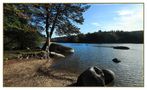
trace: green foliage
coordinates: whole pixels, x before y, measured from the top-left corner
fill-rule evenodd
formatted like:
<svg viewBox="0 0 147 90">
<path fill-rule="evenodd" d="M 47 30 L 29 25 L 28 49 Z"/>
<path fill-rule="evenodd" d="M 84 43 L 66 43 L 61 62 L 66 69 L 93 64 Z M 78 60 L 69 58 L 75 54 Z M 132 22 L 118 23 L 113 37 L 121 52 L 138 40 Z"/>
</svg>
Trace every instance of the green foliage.
<svg viewBox="0 0 147 90">
<path fill-rule="evenodd" d="M 31 19 L 32 25 L 36 25 L 43 30 L 49 30 L 51 36 L 49 37 L 51 37 L 54 30 L 57 30 L 55 31 L 57 35 L 67 35 L 77 33 L 79 33 L 79 28 L 75 25 L 74 25 L 75 23 L 80 24 L 82 24 L 84 20 L 83 16 L 83 12 L 85 12 L 89 7 L 88 5 L 84 4 L 27 4 L 27 7 L 30 8 L 30 12 L 28 13 L 31 13 L 32 18 Z M 46 17 L 48 16 L 49 18 Z M 47 22 L 46 20 L 47 18 Z M 48 28 L 49 27 L 51 28 Z"/>
<path fill-rule="evenodd" d="M 29 19 L 21 8 L 19 8 L 19 4 L 4 4 L 4 49 L 11 49 L 15 48 L 20 49 L 25 49 L 27 47 L 32 48 L 37 46 L 40 41 L 40 37 L 41 38 L 39 33 L 36 29 L 36 27 L 34 27 L 30 25 L 29 25 L 28 21 Z"/>
<path fill-rule="evenodd" d="M 40 44 L 41 38 L 38 32 L 37 31 L 33 31 L 29 30 L 31 31 L 17 30 L 10 30 L 12 31 L 8 30 L 10 31 L 5 31 L 5 34 L 8 36 L 5 36 L 4 41 L 4 45 L 5 49 L 10 49 L 14 48 L 21 49 L 26 49 L 27 47 L 31 48 L 35 48 L 36 47 Z M 13 43 L 12 41 L 9 45 L 9 43 L 12 39 Z"/>
<path fill-rule="evenodd" d="M 23 16 L 22 10 L 19 10 L 15 4 L 4 4 L 4 30 L 8 30 L 13 29 L 22 30 L 26 29 L 23 27 L 25 27 L 27 23 L 27 19 L 24 17 Z"/>
</svg>

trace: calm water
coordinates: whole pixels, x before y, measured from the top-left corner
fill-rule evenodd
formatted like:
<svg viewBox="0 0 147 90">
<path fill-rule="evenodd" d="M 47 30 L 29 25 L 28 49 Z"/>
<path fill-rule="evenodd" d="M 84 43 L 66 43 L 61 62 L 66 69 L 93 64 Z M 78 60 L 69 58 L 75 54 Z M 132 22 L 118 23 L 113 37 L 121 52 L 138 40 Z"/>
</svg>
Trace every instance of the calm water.
<svg viewBox="0 0 147 90">
<path fill-rule="evenodd" d="M 96 66 L 103 69 L 111 69 L 115 74 L 116 75 L 115 84 L 114 86 L 128 87 L 140 86 L 144 86 L 144 73 L 143 52 L 143 44 L 84 44 L 66 43 L 62 43 L 63 45 L 68 46 L 74 48 L 75 52 L 74 54 L 68 56 L 63 60 L 62 60 L 55 66 L 60 69 L 65 69 L 73 72 L 79 74 L 91 66 Z M 130 48 L 129 50 L 122 50 L 110 48 L 109 46 L 126 46 Z M 121 62 L 119 63 L 115 63 L 111 60 L 114 58 L 117 58 L 121 60 Z"/>
</svg>

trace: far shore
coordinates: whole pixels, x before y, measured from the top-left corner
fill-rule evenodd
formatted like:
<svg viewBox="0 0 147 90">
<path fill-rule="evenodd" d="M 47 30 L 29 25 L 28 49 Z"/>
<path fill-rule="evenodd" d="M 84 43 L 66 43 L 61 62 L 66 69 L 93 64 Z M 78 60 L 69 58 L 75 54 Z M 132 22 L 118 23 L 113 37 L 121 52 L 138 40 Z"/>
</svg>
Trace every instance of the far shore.
<svg viewBox="0 0 147 90">
<path fill-rule="evenodd" d="M 70 43 L 83 44 L 145 44 L 143 43 L 95 43 L 83 42 L 54 42 L 57 43 Z"/>
</svg>

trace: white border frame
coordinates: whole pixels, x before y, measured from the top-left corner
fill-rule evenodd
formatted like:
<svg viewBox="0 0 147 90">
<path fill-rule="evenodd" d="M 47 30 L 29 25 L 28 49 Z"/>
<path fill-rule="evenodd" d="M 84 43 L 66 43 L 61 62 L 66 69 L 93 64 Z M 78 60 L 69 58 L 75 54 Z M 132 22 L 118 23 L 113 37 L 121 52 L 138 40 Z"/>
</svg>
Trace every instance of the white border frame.
<svg viewBox="0 0 147 90">
<path fill-rule="evenodd" d="M 147 67 L 147 63 L 146 58 L 145 56 L 147 55 L 146 52 L 147 49 L 145 45 L 147 44 L 145 40 L 147 39 L 145 28 L 146 29 L 145 25 L 146 27 L 146 18 L 145 16 L 147 12 L 146 11 L 146 2 L 147 0 L 69 0 L 71 1 L 67 0 L 0 0 L 0 23 L 1 21 L 0 26 L 1 32 L 3 32 L 3 3 L 144 3 L 144 87 L 107 87 L 109 88 L 103 87 L 84 87 L 86 88 L 82 87 L 83 88 L 79 87 L 16 87 L 18 88 L 12 87 L 3 87 L 3 33 L 0 33 L 0 61 L 1 59 L 0 64 L 2 68 L 0 68 L 0 79 L 1 83 L 0 85 L 0 89 L 7 89 L 5 90 L 12 89 L 10 90 L 22 89 L 26 90 L 27 89 L 36 89 L 34 90 L 45 89 L 47 90 L 52 89 L 58 89 L 62 90 L 69 89 L 71 90 L 76 89 L 87 89 L 87 90 L 91 89 L 95 90 L 99 89 L 102 90 L 100 89 L 107 90 L 105 89 L 109 90 L 111 89 L 115 90 L 122 89 L 122 90 L 127 89 L 127 90 L 132 89 L 136 90 L 141 89 L 147 89 L 146 78 L 147 72 L 145 71 Z"/>
</svg>

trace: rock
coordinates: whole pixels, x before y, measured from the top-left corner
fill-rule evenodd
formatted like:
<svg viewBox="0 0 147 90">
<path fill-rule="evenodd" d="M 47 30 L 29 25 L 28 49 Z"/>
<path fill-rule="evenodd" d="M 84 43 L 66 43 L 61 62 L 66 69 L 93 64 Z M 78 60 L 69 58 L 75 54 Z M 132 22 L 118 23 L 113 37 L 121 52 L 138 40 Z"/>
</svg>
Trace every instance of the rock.
<svg viewBox="0 0 147 90">
<path fill-rule="evenodd" d="M 124 46 L 123 46 L 116 46 L 112 48 L 116 49 L 120 49 L 127 50 L 131 48 Z"/>
<path fill-rule="evenodd" d="M 60 57 L 64 58 L 65 56 L 61 54 L 54 52 L 50 52 L 50 56 L 53 57 Z"/>
<path fill-rule="evenodd" d="M 27 56 L 26 58 L 28 61 L 29 57 L 29 56 Z"/>
<path fill-rule="evenodd" d="M 104 69 L 102 70 L 99 68 L 95 67 L 91 67 L 89 68 L 85 71 L 79 76 L 77 81 L 76 86 L 113 86 L 114 82 L 115 76 L 114 72 L 108 69 Z"/>
<path fill-rule="evenodd" d="M 114 82 L 115 76 L 114 72 L 108 69 L 103 69 L 102 72 L 103 70 L 105 81 L 105 85 L 108 86 L 113 86 Z"/>
<path fill-rule="evenodd" d="M 104 75 L 104 74 L 101 69 L 95 67 L 91 67 L 89 68 L 81 74 L 78 78 L 77 82 L 77 86 L 105 86 Z"/>
<path fill-rule="evenodd" d="M 17 54 L 17 59 L 19 59 L 23 56 L 20 54 L 18 56 Z"/>
<path fill-rule="evenodd" d="M 116 58 L 115 58 L 111 60 L 116 63 L 122 62 Z"/>
<path fill-rule="evenodd" d="M 28 51 L 32 50 L 28 47 L 26 47 L 26 50 Z"/>
<path fill-rule="evenodd" d="M 64 46 L 60 44 L 55 43 L 51 43 L 50 47 L 49 48 L 50 51 L 53 52 L 59 53 L 62 54 L 70 54 L 74 52 L 74 49 L 70 48 L 71 47 Z"/>
<path fill-rule="evenodd" d="M 22 55 L 19 59 L 20 60 L 24 59 L 23 58 Z"/>
</svg>

